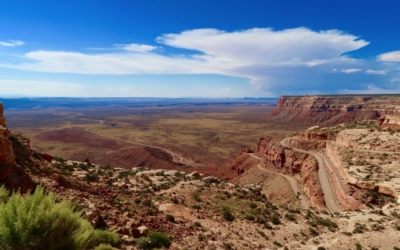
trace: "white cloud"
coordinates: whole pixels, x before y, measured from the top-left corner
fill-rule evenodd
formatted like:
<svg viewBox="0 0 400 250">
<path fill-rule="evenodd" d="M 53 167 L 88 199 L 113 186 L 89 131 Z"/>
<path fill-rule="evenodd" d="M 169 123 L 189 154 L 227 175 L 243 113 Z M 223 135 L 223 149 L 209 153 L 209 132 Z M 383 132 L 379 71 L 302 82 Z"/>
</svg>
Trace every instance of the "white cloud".
<svg viewBox="0 0 400 250">
<path fill-rule="evenodd" d="M 149 45 L 141 44 L 137 44 L 134 43 L 130 44 L 115 44 L 115 46 L 116 48 L 128 51 L 143 53 L 152 51 L 157 49 L 159 47 Z"/>
<path fill-rule="evenodd" d="M 353 69 L 342 69 L 341 71 L 342 73 L 346 73 L 349 74 L 359 72 L 363 70 L 361 69 L 351 68 Z"/>
<path fill-rule="evenodd" d="M 40 50 L 27 53 L 23 56 L 24 61 L 19 64 L 12 64 L 0 63 L 0 67 L 4 67 L 43 72 L 73 73 L 80 74 L 111 74 L 115 75 L 128 74 L 219 74 L 250 79 L 251 84 L 257 88 L 269 93 L 275 90 L 303 88 L 307 87 L 317 89 L 325 84 L 319 80 L 324 73 L 328 74 L 332 68 L 344 68 L 361 67 L 362 61 L 343 56 L 344 53 L 362 48 L 370 43 L 352 35 L 336 30 L 321 31 L 317 32 L 306 28 L 298 28 L 275 31 L 268 28 L 256 28 L 252 29 L 230 32 L 213 29 L 202 29 L 190 30 L 175 34 L 166 34 L 156 38 L 159 43 L 181 49 L 189 50 L 189 54 L 164 55 L 154 46 L 142 44 L 119 44 L 112 50 L 106 50 L 93 54 L 89 54 L 74 52 L 52 51 Z M 307 82 L 313 84 L 303 84 Z"/>
<path fill-rule="evenodd" d="M 400 82 L 400 78 L 393 78 L 395 79 L 391 79 L 390 82 Z"/>
<path fill-rule="evenodd" d="M 201 29 L 185 31 L 179 34 L 168 34 L 158 37 L 157 41 L 164 44 L 175 47 L 188 49 L 203 52 L 197 57 L 207 61 L 215 61 L 226 64 L 232 64 L 236 66 L 251 65 L 256 65 L 260 64 L 264 65 L 280 63 L 281 64 L 295 64 L 314 65 L 328 62 L 326 61 L 340 57 L 343 53 L 361 48 L 369 44 L 363 40 L 358 40 L 355 36 L 343 33 L 337 30 L 332 30 L 316 32 L 305 28 L 300 28 L 277 31 L 265 28 L 266 29 L 251 29 L 242 31 L 226 32 L 214 29 Z"/>
<path fill-rule="evenodd" d="M 10 41 L 5 42 L 7 41 L 0 41 L 0 46 L 11 47 L 20 46 L 24 44 L 24 42 L 23 41 L 13 40 L 8 40 Z"/>
<path fill-rule="evenodd" d="M 400 62 L 400 51 L 392 51 L 394 52 L 390 52 L 379 55 L 378 58 L 379 61 L 390 62 Z"/>
<path fill-rule="evenodd" d="M 369 70 L 364 71 L 368 74 L 383 75 L 387 75 L 387 71 L 383 70 L 377 70 L 367 69 Z"/>
</svg>

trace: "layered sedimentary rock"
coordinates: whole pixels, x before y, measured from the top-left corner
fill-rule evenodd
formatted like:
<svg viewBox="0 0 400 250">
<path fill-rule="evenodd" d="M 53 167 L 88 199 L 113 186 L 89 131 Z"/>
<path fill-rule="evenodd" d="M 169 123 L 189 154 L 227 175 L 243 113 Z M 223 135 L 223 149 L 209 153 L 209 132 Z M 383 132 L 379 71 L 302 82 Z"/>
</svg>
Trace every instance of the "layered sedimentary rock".
<svg viewBox="0 0 400 250">
<path fill-rule="evenodd" d="M 388 115 L 384 117 L 383 117 L 378 120 L 379 124 L 379 127 L 382 129 L 389 128 L 395 130 L 400 130 L 400 117 L 398 116 L 394 116 Z"/>
<path fill-rule="evenodd" d="M 279 142 L 273 140 L 269 137 L 264 137 L 259 140 L 257 147 L 256 154 L 263 159 L 264 166 L 273 171 L 276 172 L 292 174 L 299 173 L 301 174 L 301 181 L 303 189 L 309 198 L 311 203 L 314 207 L 323 208 L 325 207 L 324 196 L 318 180 L 318 165 L 315 159 L 306 154 L 300 153 L 288 148 L 285 148 L 279 145 Z"/>
<path fill-rule="evenodd" d="M 388 115 L 400 115 L 400 95 L 338 95 L 336 96 L 283 96 L 279 98 L 277 108 L 267 116 L 270 120 L 280 122 L 288 122 L 306 125 L 312 124 L 313 125 L 317 124 L 319 125 L 328 126 L 346 122 L 360 121 L 364 120 L 375 119 Z"/>
</svg>

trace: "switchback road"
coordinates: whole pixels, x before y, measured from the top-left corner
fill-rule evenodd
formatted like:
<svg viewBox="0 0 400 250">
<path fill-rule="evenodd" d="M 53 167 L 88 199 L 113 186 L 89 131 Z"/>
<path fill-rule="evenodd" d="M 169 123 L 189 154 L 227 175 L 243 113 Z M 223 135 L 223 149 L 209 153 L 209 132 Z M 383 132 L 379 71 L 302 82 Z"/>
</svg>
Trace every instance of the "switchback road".
<svg viewBox="0 0 400 250">
<path fill-rule="evenodd" d="M 341 210 L 341 208 L 339 204 L 336 199 L 335 192 L 335 190 L 331 181 L 325 165 L 322 159 L 319 155 L 312 152 L 292 147 L 287 144 L 287 140 L 290 138 L 286 138 L 281 141 L 280 142 L 281 145 L 285 147 L 291 148 L 296 151 L 299 152 L 311 155 L 312 156 L 317 160 L 319 168 L 318 173 L 320 183 L 324 196 L 325 202 L 327 207 L 330 212 L 337 212 Z"/>
</svg>

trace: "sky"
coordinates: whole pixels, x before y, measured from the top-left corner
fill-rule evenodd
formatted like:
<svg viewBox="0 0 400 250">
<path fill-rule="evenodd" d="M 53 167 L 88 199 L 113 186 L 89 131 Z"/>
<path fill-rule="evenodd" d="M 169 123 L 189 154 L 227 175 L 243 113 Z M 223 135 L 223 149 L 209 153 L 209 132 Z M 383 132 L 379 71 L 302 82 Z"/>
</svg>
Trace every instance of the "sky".
<svg viewBox="0 0 400 250">
<path fill-rule="evenodd" d="M 201 0 L 83 0 L 56 1 L 40 0 L 0 1 L 0 97 L 180 97 L 277 97 L 281 95 L 326 94 L 365 94 L 400 93 L 400 0 L 377 1 L 341 0 Z"/>
</svg>

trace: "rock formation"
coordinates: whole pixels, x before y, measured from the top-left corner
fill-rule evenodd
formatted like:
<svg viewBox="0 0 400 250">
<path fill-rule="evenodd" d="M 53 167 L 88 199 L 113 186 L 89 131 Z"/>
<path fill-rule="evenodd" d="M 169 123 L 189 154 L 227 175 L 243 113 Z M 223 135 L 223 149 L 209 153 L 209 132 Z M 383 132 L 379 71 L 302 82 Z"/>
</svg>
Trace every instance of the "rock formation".
<svg viewBox="0 0 400 250">
<path fill-rule="evenodd" d="M 400 114 L 400 95 L 339 95 L 337 96 L 284 96 L 280 97 L 276 109 L 271 113 L 266 116 L 271 120 L 278 122 L 288 122 L 302 125 L 319 124 L 317 125 L 329 126 L 341 123 L 374 119 L 387 115 L 396 115 Z"/>
<path fill-rule="evenodd" d="M 6 120 L 3 115 L 3 104 L 0 103 L 0 184 L 4 183 L 8 186 L 15 189 L 20 189 L 23 193 L 33 188 L 33 183 L 31 179 L 27 173 L 23 169 L 22 165 L 31 163 L 26 157 L 32 153 L 26 151 L 30 149 L 29 148 L 28 140 L 24 139 L 22 136 L 13 133 L 8 130 L 5 123 Z"/>
<path fill-rule="evenodd" d="M 400 117 L 398 116 L 392 116 L 388 115 L 388 116 L 383 117 L 379 119 L 378 118 L 379 123 L 379 127 L 382 129 L 389 128 L 395 130 L 400 130 Z"/>
<path fill-rule="evenodd" d="M 257 147 L 256 154 L 263 159 L 264 166 L 275 172 L 292 174 L 299 173 L 301 174 L 301 183 L 306 194 L 310 199 L 311 204 L 315 207 L 321 208 L 325 208 L 323 193 L 318 180 L 318 163 L 311 157 L 309 155 L 297 152 L 291 149 L 282 147 L 278 142 L 269 137 L 264 137 L 259 140 Z"/>
</svg>

